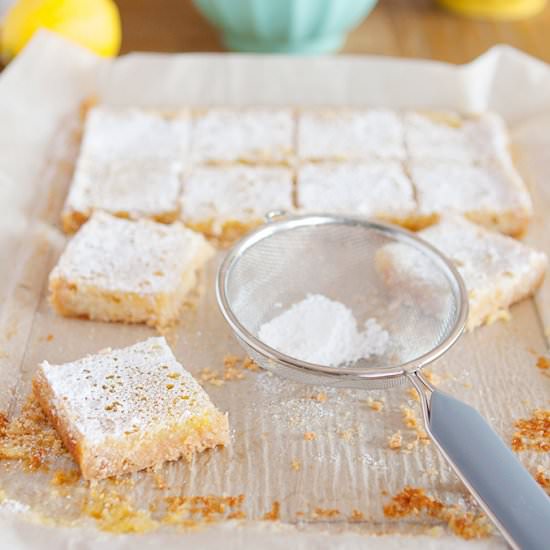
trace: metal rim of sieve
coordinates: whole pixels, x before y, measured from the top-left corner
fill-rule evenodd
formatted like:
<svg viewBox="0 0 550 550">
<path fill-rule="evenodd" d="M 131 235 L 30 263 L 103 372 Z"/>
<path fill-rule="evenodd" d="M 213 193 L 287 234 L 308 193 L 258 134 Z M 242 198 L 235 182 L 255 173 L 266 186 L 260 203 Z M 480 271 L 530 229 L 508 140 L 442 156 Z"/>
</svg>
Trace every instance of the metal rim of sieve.
<svg viewBox="0 0 550 550">
<path fill-rule="evenodd" d="M 219 268 L 216 281 L 216 295 L 218 304 L 222 314 L 233 331 L 241 341 L 267 360 L 302 372 L 327 377 L 348 377 L 364 380 L 377 380 L 395 378 L 416 372 L 439 358 L 451 348 L 463 333 L 468 313 L 468 301 L 466 289 L 462 278 L 454 266 L 440 251 L 411 232 L 397 227 L 356 217 L 325 214 L 294 215 L 287 217 L 277 211 L 276 216 L 267 215 L 267 223 L 252 232 L 239 241 L 227 254 Z M 233 310 L 227 296 L 228 283 L 234 267 L 243 255 L 255 245 L 277 233 L 303 227 L 325 225 L 329 224 L 355 226 L 359 225 L 368 230 L 375 230 L 389 235 L 396 241 L 405 242 L 428 255 L 445 274 L 452 287 L 458 310 L 454 325 L 444 339 L 436 347 L 414 359 L 393 367 L 375 368 L 371 367 L 363 368 L 355 366 L 324 366 L 300 360 L 285 354 L 267 345 L 259 339 L 242 324 Z"/>
</svg>

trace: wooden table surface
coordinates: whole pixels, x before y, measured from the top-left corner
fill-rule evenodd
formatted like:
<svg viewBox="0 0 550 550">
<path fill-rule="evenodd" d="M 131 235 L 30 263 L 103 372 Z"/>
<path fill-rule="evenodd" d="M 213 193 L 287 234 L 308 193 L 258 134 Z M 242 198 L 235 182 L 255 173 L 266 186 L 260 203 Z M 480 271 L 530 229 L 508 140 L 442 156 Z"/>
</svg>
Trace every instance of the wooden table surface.
<svg viewBox="0 0 550 550">
<path fill-rule="evenodd" d="M 502 43 L 511 45 L 546 61 L 550 61 L 550 5 L 539 15 L 527 20 L 515 22 L 494 22 L 480 21 L 456 16 L 436 7 L 431 0 L 381 0 L 377 6 L 358 28 L 351 32 L 342 53 L 363 54 L 374 54 L 435 59 L 456 63 L 468 62 L 496 44 Z M 123 24 L 123 37 L 122 52 L 137 51 L 187 52 L 220 52 L 224 50 L 216 31 L 197 11 L 190 0 L 118 0 Z"/>
</svg>

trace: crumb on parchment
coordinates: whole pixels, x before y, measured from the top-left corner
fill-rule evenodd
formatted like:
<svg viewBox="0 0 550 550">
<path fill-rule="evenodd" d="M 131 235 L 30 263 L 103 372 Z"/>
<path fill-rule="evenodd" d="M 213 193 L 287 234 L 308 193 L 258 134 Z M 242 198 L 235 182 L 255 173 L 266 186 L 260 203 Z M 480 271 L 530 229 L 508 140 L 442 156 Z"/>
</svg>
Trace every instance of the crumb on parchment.
<svg viewBox="0 0 550 550">
<path fill-rule="evenodd" d="M 278 521 L 280 518 L 280 502 L 276 500 L 275 499 L 272 503 L 272 507 L 271 507 L 270 511 L 266 512 L 263 517 L 262 519 L 266 521 Z"/>
<path fill-rule="evenodd" d="M 550 452 L 550 410 L 536 409 L 530 418 L 516 420 L 514 426 L 516 430 L 513 435 L 511 444 L 512 450 L 517 452 L 522 451 L 529 450 L 537 452 Z"/>
<path fill-rule="evenodd" d="M 535 479 L 544 490 L 550 495 L 550 472 L 545 471 L 543 467 L 539 465 L 535 474 Z"/>
<path fill-rule="evenodd" d="M 199 374 L 199 381 L 210 384 L 218 387 L 223 385 L 228 381 L 244 380 L 247 371 L 254 372 L 258 372 L 260 368 L 251 358 L 247 357 L 243 358 L 232 354 L 226 354 L 223 359 L 223 370 L 216 370 L 206 367 L 201 370 Z"/>
<path fill-rule="evenodd" d="M 303 436 L 303 439 L 307 441 L 311 441 L 316 439 L 316 434 L 315 432 L 307 431 L 309 432 L 305 432 Z"/>
<path fill-rule="evenodd" d="M 364 513 L 357 509 L 353 509 L 349 518 L 350 523 L 351 522 L 359 522 L 364 521 L 365 518 Z"/>
<path fill-rule="evenodd" d="M 341 514 L 340 510 L 335 508 L 326 508 L 316 507 L 313 511 L 312 517 L 318 519 L 331 519 L 340 516 Z"/>
<path fill-rule="evenodd" d="M 398 519 L 413 515 L 415 516 L 424 515 L 445 522 L 450 530 L 455 534 L 465 539 L 473 539 L 487 537 L 492 533 L 492 527 L 486 516 L 481 513 L 468 512 L 455 505 L 447 505 L 425 494 L 424 489 L 406 486 L 402 491 L 393 496 L 389 504 L 385 505 L 383 509 L 384 515 L 389 518 Z"/>
<path fill-rule="evenodd" d="M 402 445 L 402 435 L 400 430 L 397 431 L 388 438 L 388 445 L 390 449 L 397 450 L 401 449 Z"/>
<path fill-rule="evenodd" d="M 384 404 L 382 400 L 375 400 L 370 397 L 367 400 L 367 406 L 371 409 L 377 412 L 379 412 L 383 410 Z"/>
</svg>

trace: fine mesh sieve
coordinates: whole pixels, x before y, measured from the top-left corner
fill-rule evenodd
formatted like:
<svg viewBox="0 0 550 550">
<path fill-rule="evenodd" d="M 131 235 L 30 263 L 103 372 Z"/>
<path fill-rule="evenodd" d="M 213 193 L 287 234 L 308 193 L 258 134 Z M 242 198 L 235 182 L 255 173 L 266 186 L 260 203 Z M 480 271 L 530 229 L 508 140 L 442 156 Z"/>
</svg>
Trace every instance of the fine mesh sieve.
<svg viewBox="0 0 550 550">
<path fill-rule="evenodd" d="M 419 393 L 426 430 L 444 456 L 513 548 L 544 549 L 550 539 L 550 500 L 509 449 L 474 409 L 431 386 L 421 374 L 421 369 L 445 353 L 458 339 L 463 331 L 468 309 L 466 290 L 460 276 L 452 264 L 435 249 L 412 234 L 390 226 L 361 219 L 327 215 L 285 217 L 283 212 L 267 215 L 268 223 L 240 241 L 226 256 L 218 273 L 216 291 L 221 312 L 244 348 L 259 365 L 279 375 L 308 383 L 360 388 L 389 387 L 408 379 Z M 260 327 L 286 309 L 312 294 L 323 295 L 350 308 L 359 324 L 373 317 L 389 334 L 389 346 L 383 355 L 360 360 L 348 365 L 331 366 L 308 363 L 268 346 L 257 337 Z"/>
<path fill-rule="evenodd" d="M 245 239 L 230 252 L 219 271 L 218 294 L 223 314 L 250 355 L 261 366 L 305 382 L 319 382 L 318 377 L 332 377 L 331 385 L 352 386 L 368 384 L 369 388 L 389 386 L 403 381 L 405 371 L 415 370 L 434 360 L 451 346 L 461 333 L 467 310 L 466 294 L 461 280 L 453 266 L 434 249 L 413 235 L 386 225 L 356 219 L 331 216 L 305 216 L 269 223 Z M 359 325 L 373 317 L 390 335 L 389 347 L 383 355 L 342 366 L 315 365 L 288 356 L 258 340 L 257 336 L 260 326 L 310 294 L 319 294 L 344 304 L 351 309 Z"/>
</svg>

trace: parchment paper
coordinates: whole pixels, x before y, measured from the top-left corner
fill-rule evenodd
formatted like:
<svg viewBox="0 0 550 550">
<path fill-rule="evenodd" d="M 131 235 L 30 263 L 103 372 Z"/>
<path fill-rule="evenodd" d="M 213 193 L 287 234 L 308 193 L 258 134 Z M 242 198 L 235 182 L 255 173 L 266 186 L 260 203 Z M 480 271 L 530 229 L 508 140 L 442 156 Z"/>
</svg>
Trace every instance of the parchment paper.
<svg viewBox="0 0 550 550">
<path fill-rule="evenodd" d="M 526 240 L 550 254 L 546 211 L 550 204 L 550 186 L 545 182 L 550 169 L 550 72 L 547 66 L 507 47 L 495 48 L 468 66 L 458 67 L 432 62 L 363 57 L 306 58 L 224 55 L 129 55 L 113 61 L 100 59 L 52 35 L 41 33 L 0 76 L 0 408 L 15 416 L 28 393 L 34 369 L 39 361 L 64 362 L 109 346 L 125 346 L 154 333 L 152 329 L 65 319 L 54 315 L 47 303 L 47 277 L 66 241 L 57 224 L 78 146 L 75 138 L 80 102 L 93 95 L 108 104 L 165 107 L 213 105 L 341 105 L 455 109 L 463 111 L 497 110 L 511 125 L 517 162 L 535 198 L 536 218 Z M 201 455 L 192 464 L 174 463 L 161 469 L 168 488 L 158 490 L 149 474 L 133 475 L 132 498 L 146 505 L 152 495 L 244 495 L 248 521 L 224 523 L 190 534 L 164 528 L 152 534 L 115 536 L 97 531 L 92 521 L 80 522 L 76 497 L 61 498 L 51 490 L 51 473 L 24 473 L 0 462 L 0 486 L 7 497 L 0 506 L 1 548 L 96 548 L 108 543 L 110 548 L 148 547 L 181 548 L 315 548 L 323 546 L 389 548 L 493 548 L 505 546 L 499 536 L 470 543 L 444 533 L 438 538 L 425 535 L 426 520 L 413 517 L 397 522 L 385 518 L 382 509 L 390 496 L 408 485 L 424 487 L 431 496 L 468 508 L 472 503 L 464 488 L 431 445 L 418 445 L 409 453 L 389 450 L 387 438 L 400 429 L 405 442 L 415 440 L 414 431 L 404 427 L 400 405 L 417 406 L 405 389 L 368 392 L 304 387 L 261 373 L 246 373 L 245 379 L 206 388 L 219 408 L 229 411 L 233 434 L 230 448 Z M 550 326 L 550 277 L 537 297 L 512 308 L 512 321 L 496 323 L 469 334 L 434 368 L 440 387 L 475 406 L 508 442 L 512 438 L 514 420 L 529 416 L 535 408 L 549 408 L 550 380 L 535 367 L 536 356 L 546 352 L 545 327 Z M 220 371 L 225 353 L 242 354 L 216 309 L 212 281 L 219 256 L 203 278 L 203 290 L 196 312 L 188 312 L 172 340 L 177 358 L 195 375 L 205 368 Z M 538 464 L 550 468 L 549 454 L 520 453 L 521 460 L 533 473 Z M 280 523 L 258 522 L 276 499 L 281 504 Z M 329 520 L 314 517 L 315 507 L 338 509 L 341 514 Z M 368 397 L 384 400 L 384 410 L 376 412 L 368 406 Z M 351 525 L 347 520 L 354 508 L 361 511 L 366 519 Z M 71 526 L 43 525 L 45 518 L 61 518 Z M 322 390 L 328 394 L 325 403 L 310 398 Z M 318 434 L 314 441 L 303 440 L 306 430 Z M 302 466 L 297 471 L 291 466 L 295 460 Z"/>
</svg>

